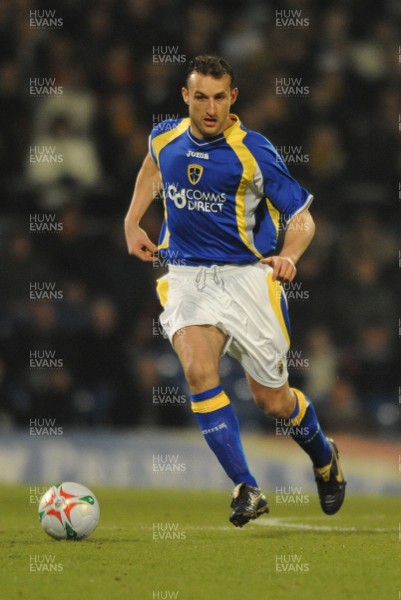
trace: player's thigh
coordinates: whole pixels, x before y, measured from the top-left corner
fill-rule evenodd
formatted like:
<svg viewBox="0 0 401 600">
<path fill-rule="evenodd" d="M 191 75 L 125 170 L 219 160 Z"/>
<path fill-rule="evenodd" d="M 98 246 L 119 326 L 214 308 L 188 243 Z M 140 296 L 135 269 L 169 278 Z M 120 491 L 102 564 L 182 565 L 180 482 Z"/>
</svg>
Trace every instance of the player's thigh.
<svg viewBox="0 0 401 600">
<path fill-rule="evenodd" d="M 211 386 L 218 385 L 219 379 L 218 373 L 219 367 L 219 362 L 224 346 L 226 338 L 225 334 L 215 326 L 209 325 L 195 325 L 185 327 L 176 332 L 173 339 L 173 346 L 179 358 L 188 382 L 191 388 L 200 387 L 206 389 L 208 388 L 204 386 Z"/>
</svg>

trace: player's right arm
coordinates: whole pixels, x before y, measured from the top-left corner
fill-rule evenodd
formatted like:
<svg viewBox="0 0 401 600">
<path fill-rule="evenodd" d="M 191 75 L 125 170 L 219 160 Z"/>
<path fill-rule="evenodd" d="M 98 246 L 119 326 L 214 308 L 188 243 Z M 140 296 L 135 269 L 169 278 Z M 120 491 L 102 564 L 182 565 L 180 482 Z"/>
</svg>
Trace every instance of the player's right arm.
<svg viewBox="0 0 401 600">
<path fill-rule="evenodd" d="M 155 196 L 162 186 L 160 172 L 156 164 L 149 153 L 148 153 L 144 160 L 137 177 L 131 203 L 124 222 L 125 233 L 129 254 L 134 255 L 144 261 L 150 262 L 154 260 L 153 253 L 157 251 L 157 247 L 149 238 L 147 234 L 139 225 L 141 220 Z"/>
</svg>

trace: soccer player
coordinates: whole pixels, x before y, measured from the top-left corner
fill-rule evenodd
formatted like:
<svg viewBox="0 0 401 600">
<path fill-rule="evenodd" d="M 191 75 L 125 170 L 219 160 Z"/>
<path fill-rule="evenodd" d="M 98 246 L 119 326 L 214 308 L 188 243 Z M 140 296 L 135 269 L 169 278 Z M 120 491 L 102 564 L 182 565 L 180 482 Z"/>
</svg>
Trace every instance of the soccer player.
<svg viewBox="0 0 401 600">
<path fill-rule="evenodd" d="M 190 62 L 182 96 L 189 109 L 189 118 L 162 121 L 151 132 L 148 153 L 138 174 L 132 201 L 125 220 L 125 231 L 129 253 L 145 261 L 154 261 L 157 255 L 169 261 L 169 272 L 158 280 L 157 290 L 163 309 L 160 321 L 178 356 L 191 392 L 191 406 L 206 441 L 235 486 L 232 496 L 230 522 L 239 527 L 269 511 L 266 499 L 249 468 L 242 446 L 237 416 L 219 381 L 219 359 L 225 351 L 242 363 L 254 400 L 269 416 L 288 420 L 292 437 L 311 458 L 321 506 L 326 515 L 337 513 L 344 500 L 346 486 L 339 462 L 337 446 L 321 430 L 312 402 L 303 392 L 289 386 L 286 361 L 290 340 L 287 306 L 283 284 L 294 280 L 297 262 L 314 236 L 314 223 L 309 211 L 313 196 L 293 179 L 271 143 L 259 133 L 247 129 L 230 110 L 238 95 L 230 65 L 220 57 L 201 55 Z M 158 188 L 164 197 L 165 219 L 157 246 L 139 225 Z M 286 225 L 281 253 L 275 253 L 280 219 Z"/>
</svg>

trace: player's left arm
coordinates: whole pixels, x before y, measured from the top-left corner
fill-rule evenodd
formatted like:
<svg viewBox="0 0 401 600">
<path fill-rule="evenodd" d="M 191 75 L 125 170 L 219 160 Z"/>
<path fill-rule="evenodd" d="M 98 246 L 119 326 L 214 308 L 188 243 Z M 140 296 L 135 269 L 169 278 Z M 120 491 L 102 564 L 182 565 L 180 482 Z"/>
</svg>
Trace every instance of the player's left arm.
<svg viewBox="0 0 401 600">
<path fill-rule="evenodd" d="M 270 265 L 273 269 L 272 280 L 277 280 L 284 283 L 291 282 L 295 277 L 297 272 L 296 265 L 298 261 L 309 245 L 313 238 L 315 230 L 315 225 L 309 210 L 305 208 L 291 219 L 287 225 L 282 248 L 279 255 L 269 257 L 261 260 L 262 263 Z"/>
</svg>

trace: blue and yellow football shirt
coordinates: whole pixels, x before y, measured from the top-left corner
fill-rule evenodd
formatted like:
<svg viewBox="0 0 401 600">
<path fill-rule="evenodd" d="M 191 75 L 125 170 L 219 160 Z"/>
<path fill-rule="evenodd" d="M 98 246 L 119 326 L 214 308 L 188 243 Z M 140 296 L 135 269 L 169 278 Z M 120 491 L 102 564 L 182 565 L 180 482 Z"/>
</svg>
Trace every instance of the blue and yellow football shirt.
<svg viewBox="0 0 401 600">
<path fill-rule="evenodd" d="M 312 196 L 293 179 L 271 143 L 259 133 L 246 129 L 235 114 L 230 116 L 236 121 L 222 133 L 212 138 L 198 139 L 190 133 L 190 119 L 167 120 L 157 125 L 152 131 L 149 142 L 151 155 L 161 171 L 165 209 L 165 219 L 159 241 L 159 255 L 174 264 L 199 265 L 251 263 L 275 251 L 280 215 L 287 223 L 298 212 L 310 204 Z"/>
</svg>

